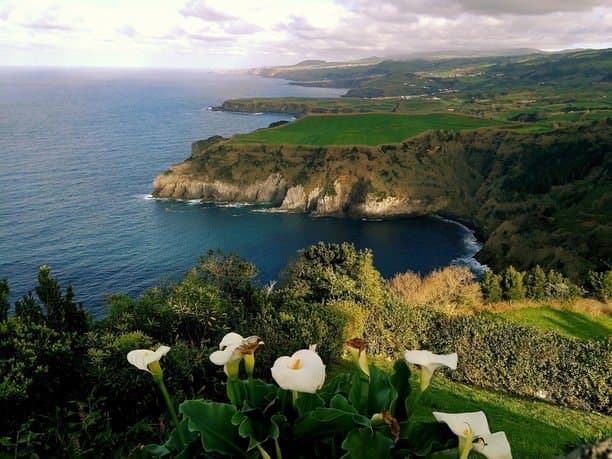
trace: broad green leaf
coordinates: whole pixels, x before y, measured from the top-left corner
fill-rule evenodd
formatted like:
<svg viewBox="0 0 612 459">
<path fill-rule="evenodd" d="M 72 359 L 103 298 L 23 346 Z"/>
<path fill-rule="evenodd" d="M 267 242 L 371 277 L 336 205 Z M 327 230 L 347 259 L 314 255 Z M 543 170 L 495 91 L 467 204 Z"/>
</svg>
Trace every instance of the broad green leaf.
<svg viewBox="0 0 612 459">
<path fill-rule="evenodd" d="M 347 396 L 349 392 L 351 385 L 351 373 L 341 373 L 328 380 L 323 387 L 318 393 L 327 403 L 337 394 L 341 394 Z"/>
<path fill-rule="evenodd" d="M 263 410 L 274 400 L 276 399 L 279 390 L 278 386 L 270 384 L 258 379 L 249 379 L 241 381 L 244 388 L 245 398 L 246 404 L 251 408 L 259 408 Z"/>
<path fill-rule="evenodd" d="M 322 407 L 325 405 L 325 401 L 320 396 L 316 394 L 300 393 L 295 403 L 295 407 L 297 411 L 299 416 L 302 416 L 316 408 Z"/>
<path fill-rule="evenodd" d="M 348 431 L 357 425 L 370 426 L 370 420 L 363 416 L 334 408 L 316 408 L 298 419 L 295 423 L 293 428 L 293 432 L 296 437 L 322 437 L 329 436 Z"/>
<path fill-rule="evenodd" d="M 400 436 L 399 447 L 403 450 L 408 450 L 411 454 L 422 457 L 426 456 L 434 452 L 441 451 L 451 448 L 456 447 L 458 443 L 456 435 L 450 430 L 446 424 L 434 422 L 411 423 L 403 422 L 400 425 Z"/>
<path fill-rule="evenodd" d="M 352 406 L 344 396 L 337 394 L 331 399 L 330 404 L 330 408 L 334 408 L 351 413 L 357 413 L 356 409 Z"/>
<path fill-rule="evenodd" d="M 390 408 L 391 414 L 399 420 L 407 418 L 407 405 L 406 401 L 410 393 L 411 388 L 410 383 L 410 371 L 405 361 L 402 359 L 394 363 L 394 373 L 389 377 L 390 385 L 394 388 L 395 392 Z"/>
<path fill-rule="evenodd" d="M 355 428 L 349 432 L 342 444 L 342 448 L 348 452 L 342 458 L 349 459 L 364 459 L 385 458 L 389 457 L 391 449 L 394 447 L 394 442 L 389 438 L 376 431 L 364 428 Z"/>
<path fill-rule="evenodd" d="M 370 364 L 370 378 L 368 400 L 367 404 L 368 408 L 367 414 L 372 415 L 390 409 L 391 403 L 394 398 L 396 398 L 396 392 L 390 383 L 388 374 L 378 369 L 378 368 Z"/>
<path fill-rule="evenodd" d="M 369 382 L 366 376 L 360 372 L 356 371 L 351 374 L 351 384 L 348 395 L 348 398 L 352 406 L 361 414 L 367 414 L 369 389 Z"/>
<path fill-rule="evenodd" d="M 239 435 L 237 427 L 232 424 L 231 420 L 237 411 L 235 407 L 229 404 L 220 403 L 200 400 L 188 400 L 179 405 L 179 411 L 188 418 L 188 422 L 189 430 L 200 434 L 204 449 L 209 452 L 216 452 L 232 456 L 245 457 L 246 444 Z"/>
<path fill-rule="evenodd" d="M 178 434 L 177 429 L 173 429 L 168 439 L 165 443 L 164 446 L 168 449 L 175 454 L 179 453 L 183 450 L 179 435 Z M 182 419 L 179 424 L 179 428 L 182 430 L 184 438 L 185 438 L 186 446 L 184 449 L 186 451 L 190 443 L 197 439 L 198 434 L 189 430 L 188 425 L 187 419 Z"/>
<path fill-rule="evenodd" d="M 148 456 L 156 458 L 161 458 L 166 457 L 170 455 L 170 450 L 163 445 L 153 444 L 149 444 L 142 447 L 142 452 Z"/>
</svg>

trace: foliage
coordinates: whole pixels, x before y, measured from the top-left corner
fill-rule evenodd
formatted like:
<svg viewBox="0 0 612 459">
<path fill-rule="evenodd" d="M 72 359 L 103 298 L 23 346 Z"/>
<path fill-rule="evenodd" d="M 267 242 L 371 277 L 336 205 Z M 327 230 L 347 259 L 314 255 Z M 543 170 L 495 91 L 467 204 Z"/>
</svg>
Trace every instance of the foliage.
<svg viewBox="0 0 612 459">
<path fill-rule="evenodd" d="M 503 292 L 501 284 L 501 276 L 495 273 L 491 270 L 486 270 L 484 273 L 480 283 L 481 287 L 481 291 L 484 298 L 491 302 L 501 301 L 503 296 Z"/>
<path fill-rule="evenodd" d="M 501 273 L 497 274 L 490 270 L 486 271 L 481 280 L 480 285 L 483 296 L 489 303 L 502 300 L 519 301 L 525 297 L 535 300 L 554 300 L 569 301 L 579 296 L 583 293 L 582 289 L 560 273 L 554 270 L 545 271 L 537 264 L 534 268 L 525 272 L 517 271 L 513 266 L 509 266 Z"/>
<path fill-rule="evenodd" d="M 402 314 L 405 318 L 395 330 L 402 342 L 433 350 L 441 353 L 453 351 L 461 355 L 459 367 L 451 376 L 456 380 L 513 394 L 546 399 L 554 403 L 576 408 L 611 413 L 609 388 L 612 383 L 609 367 L 612 356 L 612 338 L 585 341 L 563 336 L 552 331 L 519 325 L 494 315 L 480 314 L 469 316 L 450 316 L 422 307 L 397 306 L 396 318 Z"/>
<path fill-rule="evenodd" d="M 475 280 L 474 274 L 466 266 L 451 266 L 436 270 L 425 276 L 410 272 L 398 274 L 389 281 L 389 288 L 403 299 L 407 303 L 414 304 L 427 305 L 438 308 L 448 313 L 455 313 L 468 311 L 481 302 L 482 298 L 479 285 Z"/>
<path fill-rule="evenodd" d="M 606 270 L 608 271 L 601 272 L 589 271 L 587 278 L 587 289 L 594 297 L 604 301 L 609 301 L 612 297 L 612 270 Z"/>
<path fill-rule="evenodd" d="M 227 383 L 231 403 L 222 403 L 203 400 L 187 400 L 180 405 L 179 410 L 183 416 L 180 428 L 186 427 L 186 432 L 191 433 L 191 443 L 187 448 L 167 442 L 163 445 L 150 445 L 144 448 L 157 458 L 168 454 L 180 456 L 198 444 L 205 453 L 236 457 L 269 457 L 274 450 L 277 457 L 340 457 L 362 458 L 373 454 L 377 457 L 416 457 L 457 446 L 456 436 L 445 426 L 437 423 L 416 423 L 411 420 L 411 413 L 418 397 L 410 397 L 410 371 L 404 361 L 397 361 L 390 374 L 373 365 L 369 366 L 369 379 L 356 366 L 352 373 L 341 373 L 329 381 L 318 394 L 301 393 L 292 397 L 291 393 L 258 379 L 228 379 Z"/>
<path fill-rule="evenodd" d="M 526 293 L 525 288 L 523 283 L 524 273 L 516 270 L 513 266 L 510 266 L 503 271 L 501 281 L 503 296 L 504 300 L 515 301 L 523 299 Z"/>
</svg>

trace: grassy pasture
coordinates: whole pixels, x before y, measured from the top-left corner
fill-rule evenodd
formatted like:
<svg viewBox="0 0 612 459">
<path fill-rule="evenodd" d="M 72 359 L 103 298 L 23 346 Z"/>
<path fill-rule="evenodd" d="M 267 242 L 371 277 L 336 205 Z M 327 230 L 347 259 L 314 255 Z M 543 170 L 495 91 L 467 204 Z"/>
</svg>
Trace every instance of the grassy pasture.
<svg viewBox="0 0 612 459">
<path fill-rule="evenodd" d="M 551 329 L 563 335 L 583 339 L 600 339 L 608 337 L 612 332 L 612 317 L 606 314 L 594 315 L 568 310 L 555 309 L 545 306 L 540 307 L 526 308 L 506 312 L 501 315 L 507 319 L 525 325 L 536 326 L 542 328 Z"/>
<path fill-rule="evenodd" d="M 473 129 L 501 124 L 497 121 L 487 119 L 473 118 L 460 115 L 448 114 L 401 115 L 395 114 L 373 113 L 369 114 L 330 116 L 308 116 L 295 122 L 275 128 L 262 129 L 248 134 L 237 135 L 232 138 L 232 143 L 251 143 L 313 145 L 317 146 L 332 145 L 377 145 L 387 143 L 397 143 L 428 130 L 458 130 Z"/>
<path fill-rule="evenodd" d="M 421 403 L 415 414 L 417 420 L 434 421 L 431 411 L 456 412 L 466 412 L 483 410 L 486 414 L 492 431 L 505 431 L 511 445 L 513 457 L 525 459 L 559 458 L 575 447 L 604 439 L 612 435 L 612 418 L 602 414 L 585 412 L 551 405 L 545 402 L 523 399 L 450 381 L 438 375 L 434 379 L 432 385 L 424 395 Z M 438 455 L 434 457 L 458 457 Z M 474 454 L 469 458 L 482 457 Z M 412 387 L 417 390 L 416 384 Z"/>
<path fill-rule="evenodd" d="M 600 441 L 612 435 L 612 417 L 602 414 L 583 411 L 553 405 L 543 401 L 522 398 L 452 381 L 444 377 L 440 372 L 434 377 L 431 385 L 423 395 L 414 413 L 415 419 L 419 421 L 434 422 L 433 411 L 450 412 L 457 412 L 485 411 L 492 432 L 505 431 L 511 445 L 513 457 L 524 459 L 560 458 L 576 447 Z M 329 367 L 328 379 L 342 371 L 348 371 L 353 364 L 347 360 L 343 360 Z M 373 363 L 390 372 L 392 364 L 389 360 L 381 358 L 373 358 Z M 430 459 L 456 459 L 458 454 L 454 451 L 432 455 Z M 412 389 L 415 393 L 419 390 L 419 382 L 418 370 L 414 370 L 411 381 Z M 482 457 L 473 452 L 469 459 L 477 459 Z"/>
</svg>

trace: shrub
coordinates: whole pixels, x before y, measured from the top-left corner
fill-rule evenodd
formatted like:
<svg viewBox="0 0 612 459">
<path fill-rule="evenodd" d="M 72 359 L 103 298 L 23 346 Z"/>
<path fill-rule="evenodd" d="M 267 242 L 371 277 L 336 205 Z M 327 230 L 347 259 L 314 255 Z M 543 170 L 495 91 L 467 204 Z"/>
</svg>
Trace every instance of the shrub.
<svg viewBox="0 0 612 459">
<path fill-rule="evenodd" d="M 601 272 L 589 271 L 587 278 L 587 289 L 590 294 L 602 301 L 609 301 L 612 297 L 612 269 L 607 271 Z"/>
<path fill-rule="evenodd" d="M 490 270 L 486 270 L 481 281 L 481 290 L 483 297 L 489 302 L 502 301 L 503 293 L 501 285 L 501 276 L 497 274 Z"/>
<path fill-rule="evenodd" d="M 427 308 L 403 306 L 405 319 L 398 334 L 406 345 L 414 345 L 441 353 L 458 352 L 460 364 L 452 378 L 463 382 L 523 396 L 543 398 L 555 403 L 570 407 L 611 413 L 609 388 L 612 384 L 612 376 L 609 370 L 612 359 L 612 339 L 585 341 L 562 336 L 554 332 L 519 325 L 486 313 L 469 316 L 450 316 Z"/>
<path fill-rule="evenodd" d="M 411 304 L 417 304 L 434 306 L 449 313 L 454 313 L 470 310 L 482 301 L 482 294 L 473 274 L 467 267 L 450 266 L 434 271 L 425 277 L 412 273 L 397 274 L 389 283 L 390 289 L 397 294 L 405 301 Z"/>
<path fill-rule="evenodd" d="M 525 288 L 523 284 L 524 273 L 516 270 L 513 266 L 510 266 L 504 270 L 501 281 L 503 293 L 503 298 L 510 301 L 518 301 L 525 298 Z"/>
</svg>

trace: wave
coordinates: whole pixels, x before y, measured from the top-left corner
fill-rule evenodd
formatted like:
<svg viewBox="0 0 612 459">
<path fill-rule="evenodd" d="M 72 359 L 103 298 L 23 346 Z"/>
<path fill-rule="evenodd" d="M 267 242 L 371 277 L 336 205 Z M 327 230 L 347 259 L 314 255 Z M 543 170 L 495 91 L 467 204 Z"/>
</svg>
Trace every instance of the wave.
<svg viewBox="0 0 612 459">
<path fill-rule="evenodd" d="M 487 265 L 479 262 L 474 256 L 482 249 L 483 243 L 477 239 L 474 230 L 470 228 L 463 223 L 434 214 L 430 217 L 459 227 L 464 230 L 462 242 L 466 252 L 463 256 L 457 257 L 451 260 L 451 265 L 459 265 L 466 266 L 474 273 L 478 276 L 481 276 L 485 271 L 489 269 Z"/>
</svg>

